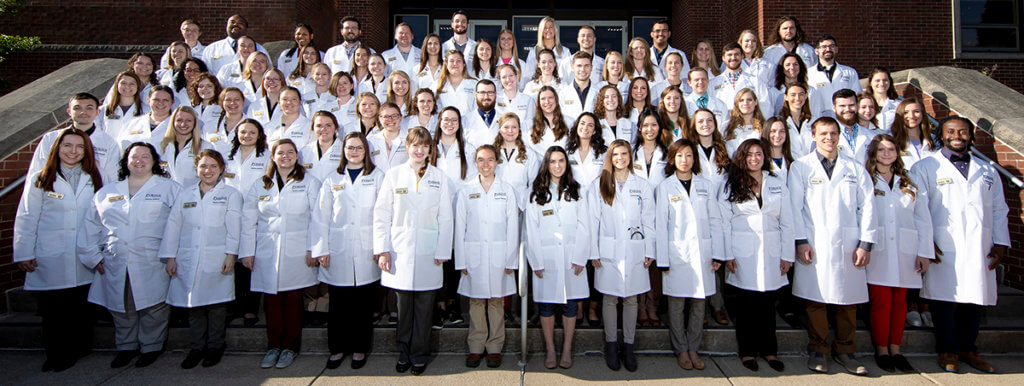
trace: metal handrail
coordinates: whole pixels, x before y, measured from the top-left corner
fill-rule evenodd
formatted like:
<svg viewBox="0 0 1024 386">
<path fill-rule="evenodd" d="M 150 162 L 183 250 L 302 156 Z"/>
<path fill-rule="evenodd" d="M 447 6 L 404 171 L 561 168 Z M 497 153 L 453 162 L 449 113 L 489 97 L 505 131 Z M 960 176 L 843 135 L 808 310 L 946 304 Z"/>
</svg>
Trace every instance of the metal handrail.
<svg viewBox="0 0 1024 386">
<path fill-rule="evenodd" d="M 1015 176 L 996 162 L 986 156 L 975 147 L 972 146 L 970 150 L 972 154 L 983 160 L 998 171 L 1002 175 L 1004 176 L 1019 189 L 1024 189 L 1024 181 Z M 939 121 L 929 114 L 926 115 L 933 127 L 939 127 Z M 976 126 L 975 130 L 977 130 Z"/>
<path fill-rule="evenodd" d="M 26 181 L 26 176 L 21 176 L 10 184 L 4 187 L 0 192 L 0 198 L 2 198 L 22 185 Z"/>
</svg>

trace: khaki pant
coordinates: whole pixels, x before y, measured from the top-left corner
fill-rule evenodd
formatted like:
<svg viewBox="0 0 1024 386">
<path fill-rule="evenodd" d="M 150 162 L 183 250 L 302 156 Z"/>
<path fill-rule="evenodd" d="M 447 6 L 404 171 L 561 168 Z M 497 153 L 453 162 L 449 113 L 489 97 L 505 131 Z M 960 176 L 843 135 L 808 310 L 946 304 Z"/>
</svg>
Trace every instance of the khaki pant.
<svg viewBox="0 0 1024 386">
<path fill-rule="evenodd" d="M 467 338 L 470 353 L 481 354 L 485 351 L 489 354 L 501 354 L 505 339 L 504 308 L 504 298 L 476 299 L 470 297 L 469 322 L 469 330 Z"/>
<path fill-rule="evenodd" d="M 807 300 L 806 310 L 808 321 L 809 351 L 829 355 L 832 349 L 827 342 L 829 331 L 828 314 L 830 306 L 835 314 L 836 330 L 836 338 L 832 345 L 836 353 L 843 354 L 852 354 L 856 352 L 856 347 L 854 343 L 854 338 L 856 330 L 856 305 L 836 305 L 820 303 Z"/>
</svg>

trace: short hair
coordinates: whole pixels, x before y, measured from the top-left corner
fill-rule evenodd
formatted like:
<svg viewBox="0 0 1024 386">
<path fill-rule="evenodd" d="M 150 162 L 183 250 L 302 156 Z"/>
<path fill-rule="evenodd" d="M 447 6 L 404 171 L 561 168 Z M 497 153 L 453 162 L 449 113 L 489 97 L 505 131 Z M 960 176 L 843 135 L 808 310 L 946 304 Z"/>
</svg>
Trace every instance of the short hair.
<svg viewBox="0 0 1024 386">
<path fill-rule="evenodd" d="M 492 80 L 488 79 L 482 79 L 477 82 L 477 83 L 474 88 L 475 92 L 476 88 L 482 85 L 486 86 L 489 85 L 496 88 L 495 84 Z"/>
<path fill-rule="evenodd" d="M 229 20 L 232 18 L 236 18 L 236 17 L 240 19 L 246 27 L 246 29 L 249 25 L 248 21 L 245 17 L 240 14 L 235 14 L 231 16 L 227 19 Z"/>
<path fill-rule="evenodd" d="M 966 118 L 961 116 L 957 116 L 953 115 L 942 119 L 939 124 L 940 131 L 948 122 L 958 121 L 966 124 L 969 130 L 972 134 L 972 138 L 976 127 L 973 122 Z"/>
<path fill-rule="evenodd" d="M 691 80 L 692 76 L 691 75 L 695 72 L 703 72 L 710 79 L 707 69 L 706 69 L 702 67 L 691 67 L 690 71 L 687 74 L 687 80 Z"/>
<path fill-rule="evenodd" d="M 586 24 L 582 26 L 577 30 L 590 29 L 592 32 L 596 34 L 596 30 L 595 29 L 592 25 Z"/>
<path fill-rule="evenodd" d="M 353 22 L 357 24 L 357 28 L 361 28 L 361 24 L 359 20 L 355 17 L 350 15 L 346 15 L 348 16 L 344 16 L 340 21 L 340 24 L 343 26 L 345 22 L 349 22 L 349 21 Z"/>
<path fill-rule="evenodd" d="M 193 19 L 189 18 L 182 21 L 181 26 L 188 25 L 186 24 L 191 24 L 196 26 L 202 29 L 202 27 L 200 23 Z"/>
<path fill-rule="evenodd" d="M 570 62 L 574 63 L 578 59 L 586 59 L 592 62 L 593 62 L 593 55 L 587 52 L 581 50 L 581 51 L 576 52 L 572 57 L 572 61 Z"/>
<path fill-rule="evenodd" d="M 734 42 L 729 42 L 725 44 L 721 51 L 723 55 L 727 52 L 733 50 L 740 50 L 741 54 L 743 51 L 742 46 L 741 46 L 736 42 L 732 41 Z"/>
<path fill-rule="evenodd" d="M 456 16 L 461 15 L 467 18 L 468 21 L 468 15 L 461 9 L 457 9 L 459 10 L 454 11 L 452 15 L 452 20 L 454 20 Z"/>
<path fill-rule="evenodd" d="M 671 31 L 671 25 L 668 20 L 667 18 L 663 18 L 656 20 L 652 25 L 652 30 L 653 28 L 653 27 L 659 24 L 663 24 L 667 26 L 669 31 Z"/>
<path fill-rule="evenodd" d="M 836 127 L 838 131 L 839 125 L 838 121 L 834 118 L 825 116 L 819 118 L 812 123 L 812 135 L 816 133 L 818 126 L 830 125 Z"/>
<path fill-rule="evenodd" d="M 829 34 L 825 34 L 821 37 L 820 37 L 816 43 L 816 46 L 821 44 L 822 42 L 830 40 L 837 44 L 838 44 L 838 40 L 833 36 Z"/>
<path fill-rule="evenodd" d="M 857 98 L 856 92 L 848 88 L 844 88 L 837 91 L 833 93 L 832 98 L 833 106 L 837 99 Z"/>
<path fill-rule="evenodd" d="M 90 93 L 84 92 L 73 94 L 69 99 L 68 105 L 77 100 L 91 100 L 99 107 L 100 103 L 98 98 Z"/>
</svg>

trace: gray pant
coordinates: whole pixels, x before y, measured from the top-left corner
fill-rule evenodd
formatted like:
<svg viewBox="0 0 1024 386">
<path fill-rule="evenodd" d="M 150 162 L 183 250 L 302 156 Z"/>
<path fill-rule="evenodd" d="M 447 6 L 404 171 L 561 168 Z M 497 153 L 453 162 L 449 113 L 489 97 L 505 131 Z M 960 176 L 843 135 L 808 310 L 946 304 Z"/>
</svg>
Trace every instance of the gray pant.
<svg viewBox="0 0 1024 386">
<path fill-rule="evenodd" d="M 623 305 L 622 318 L 623 342 L 627 344 L 634 343 L 638 313 L 638 296 L 635 295 L 622 298 Z M 602 312 L 605 336 L 605 342 L 617 342 L 617 304 L 620 298 L 613 295 L 604 294 Z"/>
<path fill-rule="evenodd" d="M 195 307 L 189 309 L 189 320 L 190 348 L 194 350 L 217 349 L 223 349 L 225 346 L 227 303 L 221 303 L 204 306 Z"/>
<path fill-rule="evenodd" d="M 674 353 L 677 355 L 687 351 L 697 351 L 702 340 L 703 326 L 705 310 L 705 299 L 673 297 L 668 296 L 669 319 L 670 335 Z M 686 309 L 688 305 L 688 313 Z"/>
<path fill-rule="evenodd" d="M 126 277 L 126 284 L 124 292 L 125 312 L 110 311 L 115 328 L 115 343 L 118 350 L 123 351 L 139 350 L 143 353 L 161 351 L 167 338 L 167 330 L 170 313 L 170 307 L 165 303 L 160 303 L 141 310 L 136 310 L 130 283 L 130 279 Z"/>
<path fill-rule="evenodd" d="M 710 305 L 713 310 L 725 310 L 725 305 L 723 295 L 722 283 L 725 283 L 725 269 L 720 269 L 714 272 L 716 293 L 706 298 L 707 304 Z"/>
<path fill-rule="evenodd" d="M 417 365 L 424 365 L 428 361 L 430 354 L 431 323 L 436 291 L 415 291 L 395 290 L 398 310 L 398 322 L 396 332 L 396 338 L 399 351 L 399 362 Z"/>
</svg>

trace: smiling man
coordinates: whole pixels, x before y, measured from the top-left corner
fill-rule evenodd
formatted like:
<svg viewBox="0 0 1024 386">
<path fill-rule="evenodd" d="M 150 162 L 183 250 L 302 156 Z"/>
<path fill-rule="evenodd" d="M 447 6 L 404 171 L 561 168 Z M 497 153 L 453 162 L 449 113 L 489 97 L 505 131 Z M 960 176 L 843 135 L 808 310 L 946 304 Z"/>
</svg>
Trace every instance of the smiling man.
<svg viewBox="0 0 1024 386">
<path fill-rule="evenodd" d="M 388 75 L 394 71 L 399 70 L 403 71 L 413 79 L 415 79 L 415 67 L 420 63 L 421 50 L 413 45 L 414 35 L 410 26 L 406 23 L 402 22 L 395 27 L 394 38 L 396 43 L 394 47 L 383 52 L 382 55 L 386 62 Z M 411 87 L 414 92 L 418 87 Z"/>
<path fill-rule="evenodd" d="M 248 34 L 248 22 L 243 16 L 236 14 L 229 17 L 226 26 L 226 30 L 227 36 L 223 39 L 213 42 L 203 50 L 202 59 L 211 73 L 216 74 L 221 67 L 232 62 L 236 59 L 236 54 L 238 47 L 238 38 Z M 264 47 L 256 43 L 256 50 L 265 54 L 269 55 Z"/>
</svg>

